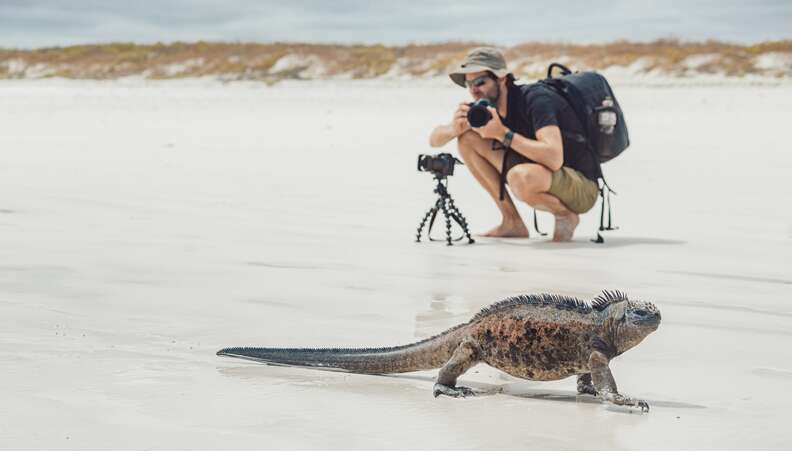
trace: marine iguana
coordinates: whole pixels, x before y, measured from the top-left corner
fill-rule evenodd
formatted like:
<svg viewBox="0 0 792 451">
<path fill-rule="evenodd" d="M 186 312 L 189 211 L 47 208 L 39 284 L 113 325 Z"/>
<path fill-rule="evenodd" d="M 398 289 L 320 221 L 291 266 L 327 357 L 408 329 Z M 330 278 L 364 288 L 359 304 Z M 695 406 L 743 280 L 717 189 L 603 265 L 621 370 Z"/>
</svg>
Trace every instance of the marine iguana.
<svg viewBox="0 0 792 451">
<path fill-rule="evenodd" d="M 372 348 L 284 348 L 238 347 L 220 349 L 216 355 L 236 357 L 277 365 L 299 366 L 367 374 L 399 373 L 440 368 L 433 390 L 434 396 L 464 397 L 475 393 L 469 388 L 456 385 L 457 378 L 477 363 L 485 363 L 516 377 L 541 381 L 558 380 L 577 374 L 577 392 L 597 396 L 601 401 L 617 405 L 640 407 L 641 411 L 650 410 L 646 401 L 627 397 L 619 393 L 609 366 L 610 360 L 633 347 L 658 328 L 661 318 L 660 312 L 652 303 L 627 299 L 626 295 L 617 291 L 604 291 L 590 303 L 571 297 L 548 294 L 524 295 L 508 298 L 483 309 L 468 322 L 451 328 L 437 335 L 415 343 L 394 347 Z"/>
</svg>

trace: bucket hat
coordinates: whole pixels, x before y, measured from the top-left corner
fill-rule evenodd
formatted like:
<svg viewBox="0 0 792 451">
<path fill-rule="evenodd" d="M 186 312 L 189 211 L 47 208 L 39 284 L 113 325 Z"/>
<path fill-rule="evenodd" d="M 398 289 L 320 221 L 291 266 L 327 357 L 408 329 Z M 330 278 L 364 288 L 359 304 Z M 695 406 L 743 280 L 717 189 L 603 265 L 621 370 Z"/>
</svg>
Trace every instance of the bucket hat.
<svg viewBox="0 0 792 451">
<path fill-rule="evenodd" d="M 505 59 L 500 51 L 491 47 L 478 47 L 469 51 L 463 61 L 454 70 L 449 76 L 453 82 L 462 87 L 466 87 L 465 82 L 465 74 L 486 71 L 492 71 L 498 78 L 503 77 L 510 73 L 507 68 Z"/>
</svg>

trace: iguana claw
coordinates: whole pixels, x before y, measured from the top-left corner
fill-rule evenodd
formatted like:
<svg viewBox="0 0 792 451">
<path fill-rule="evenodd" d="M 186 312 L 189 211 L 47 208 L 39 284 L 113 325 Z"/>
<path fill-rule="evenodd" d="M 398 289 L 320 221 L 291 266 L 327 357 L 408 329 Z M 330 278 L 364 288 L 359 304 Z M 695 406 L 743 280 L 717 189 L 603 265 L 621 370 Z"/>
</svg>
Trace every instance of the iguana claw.
<svg viewBox="0 0 792 451">
<path fill-rule="evenodd" d="M 470 388 L 461 386 L 451 387 L 444 385 L 436 383 L 433 389 L 433 393 L 434 397 L 438 397 L 440 395 L 444 395 L 457 398 L 460 397 L 475 396 L 475 392 Z"/>
<path fill-rule="evenodd" d="M 596 390 L 593 385 L 587 385 L 589 386 L 584 386 L 580 387 L 580 385 L 577 389 L 578 394 L 585 395 L 583 394 L 594 395 L 596 396 L 597 394 Z"/>
<path fill-rule="evenodd" d="M 649 406 L 647 402 L 643 400 L 630 398 L 619 394 L 605 394 L 602 398 L 604 401 L 609 402 L 615 405 L 621 406 L 636 407 L 640 408 L 642 413 L 647 413 L 649 410 Z"/>
</svg>

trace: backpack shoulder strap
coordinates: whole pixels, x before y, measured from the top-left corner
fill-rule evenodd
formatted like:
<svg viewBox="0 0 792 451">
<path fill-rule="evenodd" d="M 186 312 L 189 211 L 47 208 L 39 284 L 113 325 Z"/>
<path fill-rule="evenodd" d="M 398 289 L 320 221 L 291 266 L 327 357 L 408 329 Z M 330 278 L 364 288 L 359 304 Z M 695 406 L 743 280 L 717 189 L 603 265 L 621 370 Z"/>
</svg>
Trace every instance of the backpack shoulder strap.
<svg viewBox="0 0 792 451">
<path fill-rule="evenodd" d="M 587 140 L 590 141 L 590 122 L 587 117 L 585 105 L 583 104 L 582 95 L 574 85 L 560 78 L 547 78 L 549 79 L 540 80 L 539 84 L 553 91 L 562 97 L 572 108 L 582 127 Z"/>
<path fill-rule="evenodd" d="M 599 231 L 610 230 L 614 230 L 618 227 L 613 227 L 612 223 L 610 193 L 617 194 L 608 184 L 603 173 L 599 158 L 592 144 L 590 137 L 590 129 L 591 123 L 587 118 L 585 105 L 583 104 L 582 97 L 574 85 L 560 78 L 549 78 L 553 65 L 548 70 L 548 79 L 540 80 L 539 83 L 554 91 L 562 97 L 572 108 L 579 120 L 583 129 L 585 146 L 588 148 L 598 168 L 599 176 L 602 179 L 603 185 L 600 189 L 600 196 L 602 201 L 601 210 Z M 608 224 L 606 228 L 605 224 L 605 206 L 606 202 L 608 211 Z M 595 242 L 601 243 L 605 241 L 598 232 L 598 236 Z"/>
</svg>

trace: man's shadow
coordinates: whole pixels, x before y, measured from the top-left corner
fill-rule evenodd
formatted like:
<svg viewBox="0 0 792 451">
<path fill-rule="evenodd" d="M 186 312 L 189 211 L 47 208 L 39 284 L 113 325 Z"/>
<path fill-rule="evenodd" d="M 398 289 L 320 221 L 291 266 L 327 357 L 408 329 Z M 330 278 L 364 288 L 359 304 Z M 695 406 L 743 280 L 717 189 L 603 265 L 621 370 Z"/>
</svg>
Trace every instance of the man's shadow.
<svg viewBox="0 0 792 451">
<path fill-rule="evenodd" d="M 518 238 L 495 238 L 477 237 L 476 245 L 518 246 L 529 247 L 540 250 L 581 249 L 589 248 L 594 249 L 613 248 L 617 248 L 641 245 L 660 245 L 664 246 L 673 245 L 685 245 L 687 241 L 645 237 L 613 236 L 608 236 L 604 237 L 604 242 L 600 243 L 594 242 L 589 239 L 577 238 L 570 242 L 557 243 L 552 241 L 549 236 L 537 238 L 533 235 L 530 239 Z"/>
</svg>

